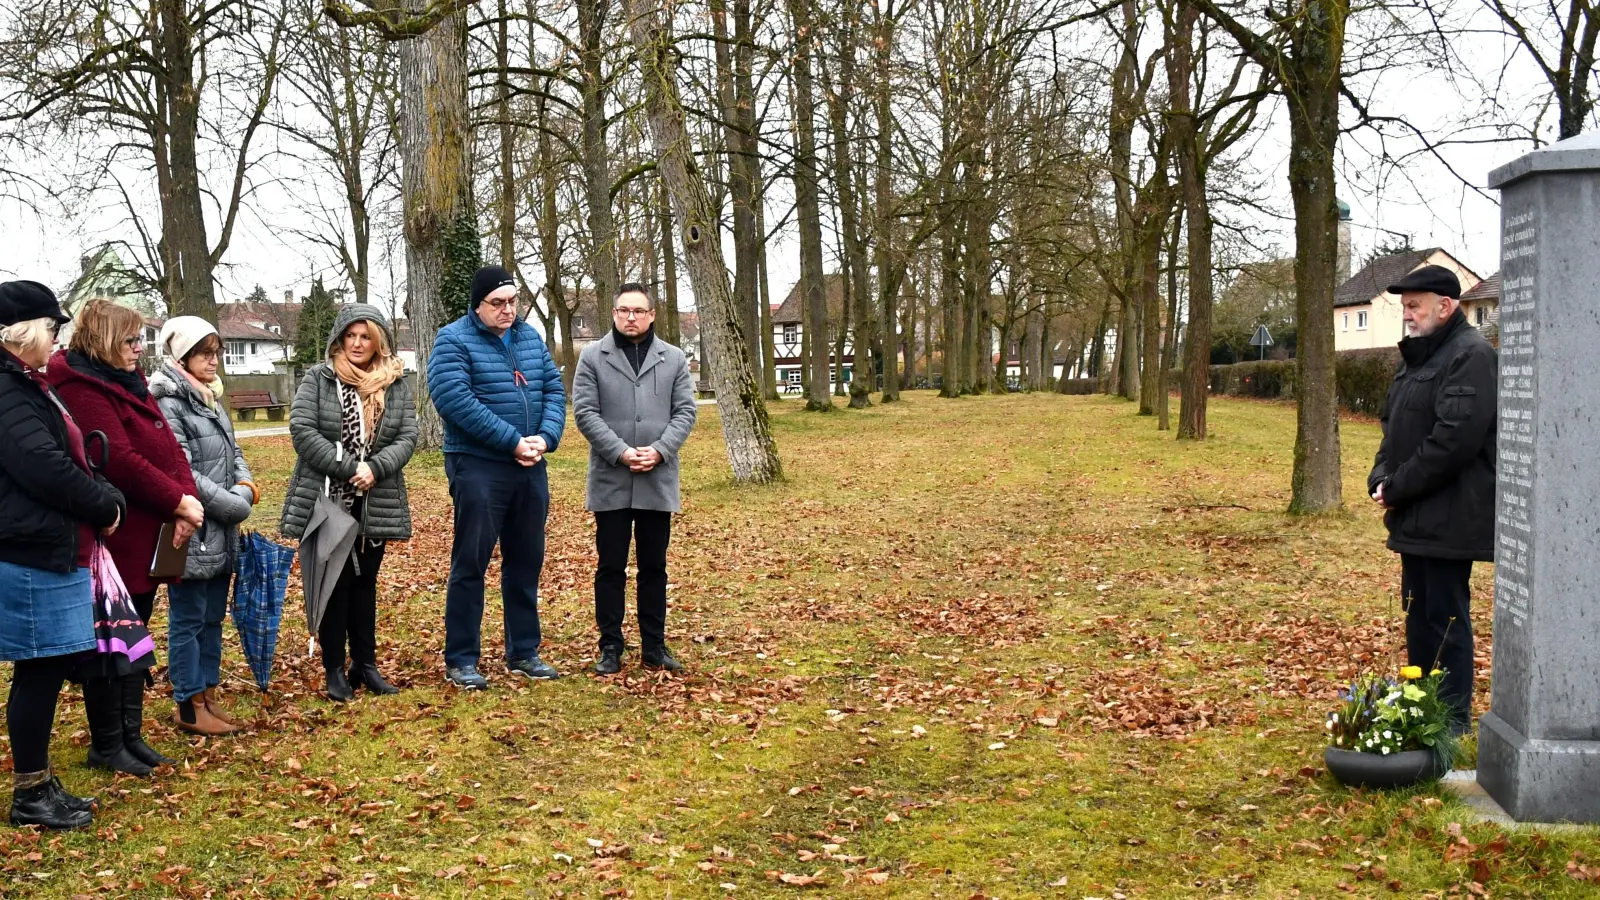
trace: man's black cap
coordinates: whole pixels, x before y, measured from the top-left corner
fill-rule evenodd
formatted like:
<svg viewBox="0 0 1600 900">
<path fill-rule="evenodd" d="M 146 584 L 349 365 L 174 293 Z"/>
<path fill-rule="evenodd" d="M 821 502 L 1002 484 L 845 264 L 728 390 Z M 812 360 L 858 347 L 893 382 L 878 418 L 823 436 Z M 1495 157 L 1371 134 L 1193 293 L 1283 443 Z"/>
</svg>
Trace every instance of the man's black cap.
<svg viewBox="0 0 1600 900">
<path fill-rule="evenodd" d="M 1396 294 L 1407 292 L 1427 292 L 1458 299 L 1461 295 L 1461 288 L 1459 280 L 1455 273 L 1449 269 L 1438 265 L 1428 265 L 1412 271 L 1397 282 L 1388 286 L 1387 291 Z"/>
<path fill-rule="evenodd" d="M 54 292 L 46 285 L 33 281 L 20 280 L 0 283 L 0 327 L 47 317 L 52 318 L 58 323 L 65 323 L 71 319 L 63 313 Z"/>
<path fill-rule="evenodd" d="M 475 309 L 487 297 L 496 290 L 505 286 L 514 286 L 516 282 L 509 272 L 498 266 L 488 266 L 479 269 L 474 275 L 471 291 L 471 307 Z"/>
</svg>

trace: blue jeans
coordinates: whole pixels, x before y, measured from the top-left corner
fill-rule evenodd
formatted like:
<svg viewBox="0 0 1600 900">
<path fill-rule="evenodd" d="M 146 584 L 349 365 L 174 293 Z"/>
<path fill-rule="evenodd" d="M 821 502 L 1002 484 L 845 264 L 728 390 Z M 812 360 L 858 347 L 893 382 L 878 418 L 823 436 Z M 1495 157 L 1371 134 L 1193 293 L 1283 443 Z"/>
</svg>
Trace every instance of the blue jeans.
<svg viewBox="0 0 1600 900">
<path fill-rule="evenodd" d="M 222 629 L 232 577 L 230 573 L 203 580 L 187 580 L 169 585 L 168 677 L 172 684 L 174 699 L 181 702 L 219 684 L 222 647 Z"/>
<path fill-rule="evenodd" d="M 545 552 L 545 527 L 550 505 L 546 463 L 525 468 L 510 458 L 500 461 L 462 453 L 445 454 L 445 468 L 455 509 L 455 524 L 445 608 L 445 662 L 450 669 L 477 665 L 481 652 L 481 630 L 485 601 L 485 573 L 497 542 L 502 549 L 502 590 L 507 660 L 522 660 L 536 655 L 542 641 L 538 611 L 538 588 Z"/>
</svg>

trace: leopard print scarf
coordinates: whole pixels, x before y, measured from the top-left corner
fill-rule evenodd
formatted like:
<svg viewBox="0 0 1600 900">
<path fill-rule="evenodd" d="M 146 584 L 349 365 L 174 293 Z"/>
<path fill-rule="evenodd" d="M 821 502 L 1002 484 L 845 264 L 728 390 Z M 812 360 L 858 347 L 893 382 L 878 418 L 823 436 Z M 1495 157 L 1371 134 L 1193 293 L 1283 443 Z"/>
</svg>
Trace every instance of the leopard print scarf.
<svg viewBox="0 0 1600 900">
<path fill-rule="evenodd" d="M 362 401 L 357 388 L 341 381 L 336 381 L 339 394 L 341 416 L 340 427 L 340 440 L 346 460 L 366 460 L 370 451 L 372 437 L 366 427 Z M 346 480 L 335 484 L 330 481 L 329 495 L 338 500 L 346 511 L 350 511 L 359 492 Z"/>
</svg>

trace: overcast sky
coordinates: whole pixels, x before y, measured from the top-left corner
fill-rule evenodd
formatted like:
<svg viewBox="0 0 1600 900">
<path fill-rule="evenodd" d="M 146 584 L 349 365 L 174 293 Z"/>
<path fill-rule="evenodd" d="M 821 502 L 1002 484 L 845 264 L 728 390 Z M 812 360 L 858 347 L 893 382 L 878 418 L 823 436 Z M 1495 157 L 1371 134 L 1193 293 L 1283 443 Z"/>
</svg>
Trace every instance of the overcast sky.
<svg viewBox="0 0 1600 900">
<path fill-rule="evenodd" d="M 1412 157 L 1402 167 L 1381 163 L 1374 134 L 1357 130 L 1341 140 L 1339 196 L 1352 206 L 1354 266 L 1374 247 L 1407 236 L 1415 247 L 1441 246 L 1483 277 L 1499 270 L 1498 206 L 1494 194 L 1483 189 L 1489 171 L 1532 149 L 1528 142 L 1443 147 L 1440 160 L 1426 154 Z M 259 283 L 275 301 L 287 291 L 303 296 L 314 274 L 326 274 L 331 285 L 342 277 L 330 254 L 315 251 L 291 235 L 285 224 L 301 215 L 290 192 L 306 190 L 269 164 L 258 173 L 258 186 L 239 222 L 223 268 L 218 270 L 219 301 L 238 300 Z M 0 201 L 0 277 L 36 279 L 63 290 L 78 274 L 80 257 L 109 239 L 132 238 L 118 206 L 67 210 L 47 200 L 34 212 L 12 201 Z M 1402 116 L 1436 139 L 1456 133 L 1465 114 L 1484 105 L 1482 96 L 1467 96 L 1473 89 L 1439 75 L 1408 71 L 1384 84 L 1374 99 L 1389 113 Z M 1287 133 L 1280 102 L 1272 121 L 1249 151 L 1250 162 L 1264 173 L 1271 195 L 1265 212 L 1251 213 L 1264 254 L 1289 255 L 1293 242 L 1286 178 Z M 1532 110 L 1535 98 L 1547 94 L 1532 67 L 1496 37 L 1478 36 L 1474 58 L 1487 70 L 1503 70 L 1511 99 L 1524 94 L 1523 110 Z M 769 248 L 772 297 L 776 303 L 788 292 L 798 275 L 798 248 L 791 235 L 779 237 Z M 404 287 L 403 255 L 391 261 L 376 247 L 372 296 L 378 302 Z M 1391 142 L 1391 153 L 1418 148 L 1416 140 Z M 24 161 L 25 170 L 48 171 L 48 161 Z M 142 180 L 138 172 L 127 172 L 130 184 Z M 263 137 L 266 150 L 276 137 Z"/>
</svg>

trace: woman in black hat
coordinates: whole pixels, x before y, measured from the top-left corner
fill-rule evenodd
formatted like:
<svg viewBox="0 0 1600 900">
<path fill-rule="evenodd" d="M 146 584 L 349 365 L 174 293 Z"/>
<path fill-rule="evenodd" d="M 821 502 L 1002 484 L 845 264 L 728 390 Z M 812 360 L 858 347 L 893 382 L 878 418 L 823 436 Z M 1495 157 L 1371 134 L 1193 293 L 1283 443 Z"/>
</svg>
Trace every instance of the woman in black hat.
<svg viewBox="0 0 1600 900">
<path fill-rule="evenodd" d="M 122 521 L 126 505 L 120 492 L 89 470 L 82 433 L 41 374 L 60 324 L 66 321 L 52 292 L 42 284 L 22 281 L 0 284 L 0 659 L 15 664 L 6 711 L 14 768 L 14 793 L 10 816 L 12 825 L 38 825 L 57 830 L 90 825 L 94 800 L 68 794 L 50 769 L 48 750 L 58 694 L 84 653 L 96 650 L 89 563 L 96 530 L 109 535 Z"/>
</svg>

